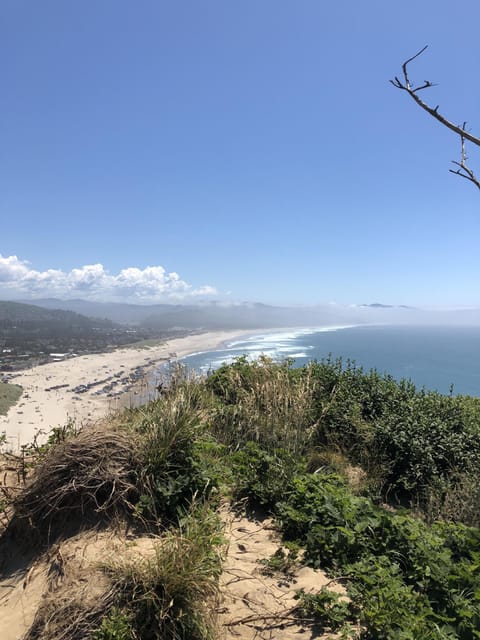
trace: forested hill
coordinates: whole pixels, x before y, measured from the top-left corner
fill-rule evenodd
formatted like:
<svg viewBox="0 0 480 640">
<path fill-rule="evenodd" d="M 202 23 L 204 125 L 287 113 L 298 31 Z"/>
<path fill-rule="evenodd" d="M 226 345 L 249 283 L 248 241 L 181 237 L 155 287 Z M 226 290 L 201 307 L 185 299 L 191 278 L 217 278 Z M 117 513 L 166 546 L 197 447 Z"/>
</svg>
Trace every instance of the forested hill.
<svg viewBox="0 0 480 640">
<path fill-rule="evenodd" d="M 57 309 L 48 309 L 33 305 L 8 301 L 0 301 L 0 321 L 2 328 L 12 324 L 30 326 L 61 327 L 73 329 L 92 329 L 95 327 L 113 327 L 114 323 L 110 320 L 106 319 L 91 318 L 72 311 Z"/>
<path fill-rule="evenodd" d="M 114 347 L 151 337 L 151 332 L 118 325 L 108 319 L 90 318 L 72 311 L 53 309 L 47 309 L 32 305 L 14 302 L 0 301 L 0 371 L 10 371 L 33 364 L 47 362 L 58 353 L 85 353 L 105 350 Z"/>
</svg>

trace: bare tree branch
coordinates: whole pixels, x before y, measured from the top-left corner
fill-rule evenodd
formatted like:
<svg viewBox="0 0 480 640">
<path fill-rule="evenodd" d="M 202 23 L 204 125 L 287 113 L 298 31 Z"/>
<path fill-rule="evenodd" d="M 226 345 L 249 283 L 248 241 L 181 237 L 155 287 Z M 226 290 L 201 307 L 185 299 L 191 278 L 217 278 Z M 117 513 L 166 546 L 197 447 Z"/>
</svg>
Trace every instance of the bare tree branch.
<svg viewBox="0 0 480 640">
<path fill-rule="evenodd" d="M 465 146 L 466 141 L 480 147 L 480 137 L 475 136 L 466 130 L 467 123 L 465 121 L 462 126 L 456 125 L 445 117 L 438 111 L 439 105 L 433 108 L 426 103 L 419 97 L 418 92 L 437 85 L 428 80 L 424 80 L 423 84 L 416 87 L 411 83 L 408 74 L 408 65 L 419 56 L 427 49 L 428 44 L 413 56 L 406 60 L 402 65 L 403 81 L 396 76 L 394 80 L 390 80 L 391 84 L 397 88 L 406 91 L 418 105 L 443 125 L 459 136 L 461 141 L 461 161 L 451 161 L 460 168 L 455 170 L 450 169 L 451 172 L 470 181 L 480 189 L 480 180 L 476 177 L 474 172 L 468 167 Z"/>
<path fill-rule="evenodd" d="M 465 137 L 461 135 L 461 162 L 452 161 L 456 165 L 460 168 L 456 170 L 450 169 L 449 171 L 472 182 L 480 189 L 480 180 L 476 177 L 471 169 L 467 166 L 466 162 L 467 158 L 465 148 Z M 466 121 L 463 124 L 462 130 L 464 130 L 466 126 Z"/>
</svg>

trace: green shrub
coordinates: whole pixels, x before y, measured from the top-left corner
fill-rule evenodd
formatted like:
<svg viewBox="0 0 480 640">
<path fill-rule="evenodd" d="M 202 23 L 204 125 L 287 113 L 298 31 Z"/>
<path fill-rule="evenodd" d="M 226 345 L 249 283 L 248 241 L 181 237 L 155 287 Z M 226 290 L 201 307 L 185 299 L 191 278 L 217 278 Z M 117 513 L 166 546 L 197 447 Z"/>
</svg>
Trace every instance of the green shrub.
<svg viewBox="0 0 480 640">
<path fill-rule="evenodd" d="M 299 467 L 299 462 L 288 452 L 280 450 L 270 453 L 259 447 L 256 443 L 248 442 L 242 450 L 231 454 L 230 459 L 234 480 L 234 497 L 238 500 L 246 500 L 249 506 L 254 508 L 260 506 L 270 511 L 274 509 L 277 502 L 283 499 L 293 477 Z"/>
<path fill-rule="evenodd" d="M 284 501 L 277 504 L 276 510 L 285 535 L 306 545 L 305 560 L 315 566 L 329 569 L 334 575 L 340 573 L 349 577 L 349 594 L 361 611 L 360 622 L 368 631 L 366 638 L 392 639 L 399 638 L 480 638 L 480 530 L 459 525 L 441 523 L 432 527 L 406 513 L 392 513 L 373 505 L 369 500 L 352 495 L 341 479 L 333 474 L 306 475 L 294 477 Z"/>
<path fill-rule="evenodd" d="M 405 380 L 399 382 L 374 370 L 366 372 L 352 362 L 329 358 L 297 369 L 292 368 L 291 362 L 277 363 L 265 358 L 250 364 L 244 356 L 230 365 L 225 365 L 212 374 L 205 384 L 218 401 L 211 415 L 213 435 L 233 450 L 241 448 L 250 440 L 271 453 L 281 448 L 295 456 L 321 455 L 325 451 L 339 451 L 345 463 L 361 467 L 367 474 L 364 484 L 365 491 L 377 495 L 380 499 L 428 510 L 432 504 L 431 488 L 442 486 L 441 502 L 462 475 L 470 476 L 480 467 L 480 399 L 448 396 L 416 389 L 412 382 Z M 473 523 L 473 505 L 459 515 Z M 470 491 L 471 500 L 476 501 L 475 489 L 465 483 L 465 491 Z M 453 501 L 446 499 L 445 514 L 452 510 Z"/>
<path fill-rule="evenodd" d="M 312 621 L 323 628 L 328 628 L 333 632 L 346 627 L 347 623 L 356 617 L 358 613 L 355 608 L 352 602 L 339 594 L 323 587 L 319 592 L 313 593 L 306 593 L 303 589 L 297 592 L 295 598 L 300 601 L 296 613 L 300 619 Z"/>
<path fill-rule="evenodd" d="M 262 566 L 261 574 L 271 576 L 281 574 L 288 578 L 292 578 L 294 575 L 294 571 L 298 566 L 298 548 L 285 549 L 280 547 L 268 558 L 259 560 L 259 562 Z"/>
<path fill-rule="evenodd" d="M 23 388 L 19 385 L 8 383 L 0 382 L 0 415 L 6 415 L 10 407 L 14 406 L 20 398 L 23 392 Z"/>
<path fill-rule="evenodd" d="M 389 459 L 389 474 L 386 480 L 386 492 L 398 492 L 399 497 L 420 498 L 428 487 L 441 479 L 449 480 L 457 469 L 474 469 L 480 460 L 480 452 L 479 425 L 470 423 L 469 416 L 462 412 L 458 399 L 432 393 L 420 394 L 402 408 L 401 412 L 385 416 L 374 425 L 373 449 L 383 456 Z"/>
<path fill-rule="evenodd" d="M 132 640 L 133 636 L 133 631 L 130 618 L 126 613 L 121 611 L 117 607 L 113 607 L 111 611 L 102 620 L 100 628 L 93 633 L 93 640 Z"/>
<path fill-rule="evenodd" d="M 364 637 L 373 640 L 438 640 L 444 636 L 436 633 L 437 620 L 429 621 L 433 614 L 427 596 L 414 590 L 412 586 L 405 584 L 402 574 L 398 566 L 384 556 L 365 558 L 346 568 L 346 572 L 351 580 L 348 586 L 348 592 L 359 613 L 360 623 L 364 629 Z"/>
</svg>

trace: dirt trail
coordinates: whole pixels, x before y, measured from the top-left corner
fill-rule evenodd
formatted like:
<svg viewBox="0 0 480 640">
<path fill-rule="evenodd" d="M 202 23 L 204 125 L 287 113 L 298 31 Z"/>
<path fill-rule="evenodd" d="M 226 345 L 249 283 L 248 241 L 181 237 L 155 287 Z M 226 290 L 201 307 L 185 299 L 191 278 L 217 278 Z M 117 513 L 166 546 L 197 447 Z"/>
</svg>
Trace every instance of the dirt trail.
<svg viewBox="0 0 480 640">
<path fill-rule="evenodd" d="M 274 571 L 266 575 L 261 561 L 269 558 L 282 546 L 271 520 L 255 520 L 236 515 L 230 509 L 222 508 L 221 515 L 224 521 L 227 550 L 220 585 L 221 594 L 218 612 L 219 640 L 298 640 L 302 638 L 333 638 L 338 637 L 308 625 L 302 626 L 291 613 L 297 602 L 294 598 L 296 590 L 317 591 L 328 584 L 328 588 L 343 594 L 343 586 L 333 582 L 321 571 L 293 565 L 286 574 Z M 0 549 L 2 565 L 0 579 L 0 640 L 21 640 L 33 624 L 37 611 L 46 605 L 57 607 L 75 594 L 75 600 L 94 607 L 109 588 L 108 582 L 99 565 L 109 558 L 130 554 L 149 555 L 153 550 L 153 538 L 137 538 L 108 530 L 102 532 L 90 531 L 81 533 L 50 547 L 46 553 L 36 558 L 23 555 L 13 541 Z"/>
<path fill-rule="evenodd" d="M 302 589 L 306 592 L 318 591 L 324 586 L 343 595 L 345 592 L 342 586 L 328 578 L 324 572 L 305 567 L 295 567 L 286 575 L 281 573 L 265 575 L 264 566 L 258 561 L 270 558 L 281 546 L 281 542 L 271 520 L 255 521 L 242 516 L 236 516 L 230 512 L 224 512 L 228 550 L 221 582 L 222 599 L 219 616 L 220 638 L 224 640 L 297 640 L 301 637 L 306 638 L 336 638 L 335 634 L 324 633 L 320 630 L 300 624 L 291 613 L 297 602 L 294 597 L 297 590 Z"/>
</svg>

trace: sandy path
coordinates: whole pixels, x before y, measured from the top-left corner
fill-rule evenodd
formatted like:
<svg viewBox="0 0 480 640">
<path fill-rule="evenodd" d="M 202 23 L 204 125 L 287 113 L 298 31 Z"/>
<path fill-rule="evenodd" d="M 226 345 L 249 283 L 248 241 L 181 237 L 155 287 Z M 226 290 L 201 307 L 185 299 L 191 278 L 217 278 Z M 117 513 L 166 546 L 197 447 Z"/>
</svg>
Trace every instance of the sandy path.
<svg viewBox="0 0 480 640">
<path fill-rule="evenodd" d="M 344 596 L 346 592 L 343 586 L 327 577 L 323 571 L 300 565 L 293 567 L 290 575 L 276 574 L 265 575 L 260 560 L 270 558 L 282 545 L 280 535 L 273 526 L 271 520 L 255 521 L 224 510 L 222 514 L 226 525 L 225 534 L 229 544 L 223 572 L 220 582 L 222 598 L 219 609 L 219 639 L 224 640 L 296 640 L 302 638 L 308 639 L 319 637 L 332 640 L 339 639 L 339 635 L 329 632 L 323 633 L 311 623 L 300 623 L 295 617 L 293 610 L 298 604 L 295 595 L 296 591 L 302 589 L 307 593 L 314 593 L 325 587 Z"/>
<path fill-rule="evenodd" d="M 22 445 L 32 442 L 34 436 L 39 430 L 48 433 L 52 428 L 65 425 L 72 418 L 78 425 L 98 419 L 128 401 L 127 389 L 130 385 L 129 374 L 143 366 L 143 374 L 147 375 L 160 363 L 167 360 L 174 354 L 179 357 L 198 352 L 214 349 L 224 342 L 249 333 L 245 331 L 219 331 L 177 338 L 149 348 L 123 348 L 107 353 L 86 355 L 38 366 L 19 372 L 11 381 L 22 386 L 24 392 L 18 403 L 9 410 L 6 416 L 0 416 L 0 433 L 6 432 L 8 450 L 18 451 Z M 95 393 L 114 382 L 111 391 L 115 396 L 108 397 L 107 392 Z M 92 385 L 92 387 L 78 392 L 73 390 L 81 385 Z"/>
</svg>

